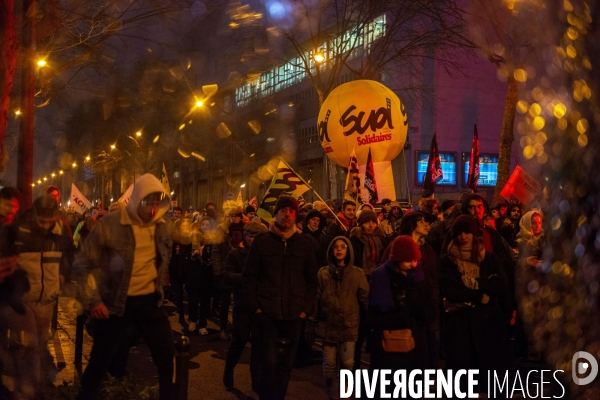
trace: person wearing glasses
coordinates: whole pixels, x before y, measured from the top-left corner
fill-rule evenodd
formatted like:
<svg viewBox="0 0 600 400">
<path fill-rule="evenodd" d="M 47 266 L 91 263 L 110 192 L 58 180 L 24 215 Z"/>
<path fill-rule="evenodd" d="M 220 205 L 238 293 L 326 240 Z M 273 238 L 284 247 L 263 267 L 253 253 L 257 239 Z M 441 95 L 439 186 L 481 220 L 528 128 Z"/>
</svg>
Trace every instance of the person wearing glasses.
<svg viewBox="0 0 600 400">
<path fill-rule="evenodd" d="M 162 279 L 171 258 L 172 238 L 168 231 L 167 221 L 163 218 L 170 206 L 170 198 L 160 181 L 152 174 L 143 174 L 136 182 L 128 205 L 121 210 L 107 215 L 96 222 L 74 264 L 73 275 L 83 290 L 80 300 L 96 322 L 94 340 L 89 362 L 81 380 L 80 399 L 95 399 L 117 348 L 126 331 L 133 325 L 149 346 L 154 362 L 158 369 L 160 399 L 173 399 L 174 388 L 172 381 L 174 367 L 173 360 L 175 353 L 171 328 L 163 304 Z"/>
</svg>

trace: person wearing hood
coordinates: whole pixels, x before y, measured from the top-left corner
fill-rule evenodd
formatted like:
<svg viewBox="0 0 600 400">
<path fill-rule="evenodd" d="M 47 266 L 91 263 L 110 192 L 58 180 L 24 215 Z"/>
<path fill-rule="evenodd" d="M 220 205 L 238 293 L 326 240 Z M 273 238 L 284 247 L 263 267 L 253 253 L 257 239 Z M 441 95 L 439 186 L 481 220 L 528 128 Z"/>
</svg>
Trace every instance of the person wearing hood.
<svg viewBox="0 0 600 400">
<path fill-rule="evenodd" d="M 365 276 L 361 269 L 353 265 L 354 256 L 351 243 L 346 237 L 338 236 L 332 241 L 327 251 L 327 265 L 321 268 L 318 273 L 318 286 L 314 310 L 307 321 L 305 333 L 307 341 L 312 345 L 316 334 L 323 338 L 323 370 L 325 381 L 325 387 L 328 398 L 336 398 L 335 381 L 337 374 L 337 358 L 341 361 L 340 368 L 350 370 L 354 369 L 354 347 L 357 340 L 360 316 L 360 310 L 367 311 L 369 286 Z"/>
<path fill-rule="evenodd" d="M 243 209 L 240 207 L 232 207 L 226 210 L 227 222 L 219 225 L 220 234 L 222 239 L 215 244 L 212 248 L 212 256 L 211 261 L 213 269 L 213 278 L 215 286 L 220 292 L 220 306 L 219 310 L 220 326 L 220 340 L 228 340 L 232 338 L 227 331 L 228 323 L 229 309 L 231 302 L 232 286 L 224 281 L 222 276 L 225 262 L 230 252 L 237 247 L 243 240 L 244 232 Z"/>
<path fill-rule="evenodd" d="M 471 369 L 507 371 L 514 367 L 514 363 L 502 307 L 505 298 L 509 296 L 507 277 L 497 255 L 487 250 L 483 242 L 482 232 L 478 222 L 472 216 L 462 215 L 455 219 L 451 231 L 451 239 L 446 252 L 440 259 L 440 285 L 444 297 L 445 317 L 444 331 L 442 341 L 446 358 L 446 367 L 455 371 L 461 369 Z M 485 375 L 479 383 L 486 383 Z M 481 384 L 480 390 L 486 386 Z"/>
<path fill-rule="evenodd" d="M 390 204 L 390 210 L 384 219 L 381 223 L 381 228 L 386 236 L 392 235 L 400 226 L 400 222 L 403 216 L 403 213 L 399 202 L 393 200 Z"/>
<path fill-rule="evenodd" d="M 533 210 L 524 214 L 520 221 L 520 230 L 516 237 L 516 241 L 519 251 L 519 258 L 517 264 L 515 290 L 515 296 L 518 306 L 522 305 L 524 299 L 530 295 L 529 288 L 529 284 L 534 281 L 541 282 L 544 274 L 541 270 L 542 260 L 542 251 L 546 242 L 545 234 L 542 226 L 543 214 L 538 210 Z M 517 316 L 515 332 L 515 353 L 517 357 L 529 357 L 531 347 L 526 334 L 521 316 L 524 310 L 520 308 Z"/>
<path fill-rule="evenodd" d="M 12 300 L 12 311 L 8 309 L 8 323 L 11 331 L 9 344 L 15 365 L 20 376 L 15 377 L 19 384 L 16 389 L 23 398 L 33 398 L 40 393 L 40 385 L 45 383 L 41 374 L 48 369 L 48 365 L 42 365 L 44 359 L 43 354 L 47 345 L 54 309 L 57 303 L 61 286 L 70 276 L 70 261 L 71 239 L 66 228 L 57 218 L 59 214 L 59 206 L 51 196 L 44 194 L 33 202 L 32 207 L 10 225 L 3 228 L 0 240 L 0 254 L 4 257 L 17 256 L 18 269 L 12 274 L 13 283 L 17 285 L 19 295 Z M 3 285 L 2 290 L 10 289 Z M 24 277 L 28 282 L 19 280 Z M 1 293 L 3 297 L 9 293 Z"/>
<path fill-rule="evenodd" d="M 292 366 L 300 337 L 304 319 L 312 313 L 317 289 L 317 269 L 312 241 L 296 229 L 295 222 L 299 210 L 298 201 L 291 196 L 281 195 L 275 204 L 275 221 L 269 226 L 269 232 L 256 237 L 250 249 L 242 275 L 242 283 L 244 298 L 249 308 L 255 312 L 257 339 L 255 344 L 260 355 L 261 365 L 258 389 L 260 398 L 272 400 L 284 400 L 292 370 Z"/>
<path fill-rule="evenodd" d="M 268 232 L 267 228 L 259 222 L 250 222 L 244 226 L 244 239 L 237 247 L 230 252 L 225 263 L 223 274 L 223 278 L 227 284 L 232 285 L 233 289 L 233 301 L 234 299 L 232 330 L 232 340 L 227 353 L 223 377 L 223 383 L 227 389 L 232 389 L 234 385 L 233 373 L 246 345 L 250 340 L 253 329 L 254 313 L 255 310 L 250 309 L 241 294 L 242 290 L 242 273 L 244 268 L 244 264 L 255 237 L 260 234 Z M 260 366 L 258 362 L 258 356 L 254 348 L 251 354 L 250 370 L 251 380 L 254 389 L 258 390 L 259 373 Z"/>
<path fill-rule="evenodd" d="M 430 294 L 429 287 L 426 282 L 425 274 L 419 263 L 421 259 L 421 253 L 415 241 L 409 236 L 402 235 L 397 237 L 390 245 L 391 249 L 389 259 L 371 274 L 369 302 L 369 321 L 378 338 L 374 368 L 395 370 L 406 369 L 407 376 L 411 370 L 428 368 L 428 352 L 427 327 L 434 319 L 434 311 L 435 307 Z M 393 337 L 404 338 L 405 345 L 400 348 L 393 346 Z"/>
<path fill-rule="evenodd" d="M 79 399 L 95 399 L 120 341 L 114 339 L 122 337 L 132 324 L 149 346 L 153 360 L 158 369 L 160 399 L 172 399 L 175 393 L 172 381 L 174 369 L 173 361 L 175 352 L 171 327 L 163 305 L 162 279 L 169 264 L 172 246 L 172 238 L 168 231 L 167 222 L 163 217 L 170 207 L 170 198 L 160 181 L 153 174 L 143 174 L 136 182 L 128 205 L 121 210 L 107 215 L 96 222 L 74 264 L 73 275 L 82 289 L 80 299 L 96 323 L 93 345 L 88 365 L 82 377 Z"/>
</svg>

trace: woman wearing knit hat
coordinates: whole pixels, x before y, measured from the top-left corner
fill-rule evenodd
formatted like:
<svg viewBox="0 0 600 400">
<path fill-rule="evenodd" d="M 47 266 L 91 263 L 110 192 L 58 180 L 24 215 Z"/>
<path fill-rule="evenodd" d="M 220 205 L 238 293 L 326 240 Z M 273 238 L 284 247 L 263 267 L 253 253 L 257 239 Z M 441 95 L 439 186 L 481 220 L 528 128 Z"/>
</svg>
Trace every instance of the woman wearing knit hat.
<svg viewBox="0 0 600 400">
<path fill-rule="evenodd" d="M 421 253 L 418 246 L 410 236 L 403 235 L 397 237 L 390 245 L 390 256 L 388 260 L 371 274 L 369 303 L 369 321 L 377 336 L 377 350 L 374 354 L 372 367 L 380 369 L 389 369 L 393 370 L 406 369 L 408 375 L 411 370 L 428 368 L 428 352 L 427 325 L 433 321 L 435 307 L 425 280 L 425 275 L 419 263 L 421 259 Z M 395 341 L 409 344 L 406 348 L 394 348 L 392 337 L 401 337 L 405 339 Z"/>
<path fill-rule="evenodd" d="M 468 369 L 511 371 L 515 368 L 505 322 L 504 313 L 501 306 L 509 294 L 506 277 L 496 255 L 485 250 L 477 220 L 470 216 L 462 215 L 455 219 L 451 229 L 452 238 L 445 254 L 440 258 L 440 283 L 445 306 L 445 321 L 442 342 L 446 357 L 446 367 L 453 370 Z M 484 373 L 480 382 L 479 391 L 485 391 L 487 380 Z M 466 387 L 466 379 L 460 383 Z"/>
<path fill-rule="evenodd" d="M 380 264 L 384 252 L 388 243 L 378 225 L 377 213 L 369 209 L 364 209 L 357 221 L 357 226 L 350 231 L 350 241 L 354 250 L 354 265 L 362 269 L 366 276 L 369 281 L 371 272 Z M 362 344 L 369 335 L 370 329 L 365 315 L 362 315 L 361 320 L 358 339 L 355 350 L 355 368 L 360 368 L 362 349 Z M 367 348 L 371 350 L 372 344 L 372 338 L 367 341 Z"/>
</svg>

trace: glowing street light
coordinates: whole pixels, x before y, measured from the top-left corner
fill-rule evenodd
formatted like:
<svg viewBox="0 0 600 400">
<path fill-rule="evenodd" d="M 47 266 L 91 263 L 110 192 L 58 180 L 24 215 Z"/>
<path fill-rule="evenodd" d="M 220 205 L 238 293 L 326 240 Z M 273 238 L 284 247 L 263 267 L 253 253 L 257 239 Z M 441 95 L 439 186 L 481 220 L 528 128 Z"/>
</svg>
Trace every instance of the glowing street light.
<svg viewBox="0 0 600 400">
<path fill-rule="evenodd" d="M 201 107 L 203 106 L 203 102 L 199 100 L 198 101 L 197 100 L 195 104 L 196 106 L 197 107 Z"/>
<path fill-rule="evenodd" d="M 18 116 L 22 113 L 21 112 L 20 110 L 15 110 L 15 115 Z"/>
<path fill-rule="evenodd" d="M 47 181 L 47 177 L 44 177 L 43 180 L 44 182 Z"/>
<path fill-rule="evenodd" d="M 72 165 L 73 168 L 76 168 L 77 166 L 78 165 L 74 162 Z"/>
<path fill-rule="evenodd" d="M 59 173 L 61 176 L 63 174 L 63 170 L 60 170 Z"/>
<path fill-rule="evenodd" d="M 320 51 L 319 51 L 315 53 L 313 57 L 316 63 L 322 63 L 325 59 L 325 58 L 324 54 Z"/>
<path fill-rule="evenodd" d="M 87 162 L 91 160 L 91 157 L 90 156 L 86 156 L 85 161 Z"/>
<path fill-rule="evenodd" d="M 113 151 L 116 147 L 114 144 L 110 146 Z"/>
<path fill-rule="evenodd" d="M 240 185 L 240 188 L 245 188 L 246 184 L 244 183 Z"/>
<path fill-rule="evenodd" d="M 136 134 L 137 137 L 141 137 L 142 136 L 142 132 L 141 131 L 137 131 Z"/>
<path fill-rule="evenodd" d="M 43 182 L 40 180 L 38 180 L 37 183 L 40 184 Z"/>
<path fill-rule="evenodd" d="M 57 175 L 54 173 L 52 173 L 51 176 L 54 177 Z"/>
<path fill-rule="evenodd" d="M 47 65 L 47 62 L 44 60 L 42 59 L 37 61 L 37 65 L 40 67 L 43 67 Z"/>
</svg>

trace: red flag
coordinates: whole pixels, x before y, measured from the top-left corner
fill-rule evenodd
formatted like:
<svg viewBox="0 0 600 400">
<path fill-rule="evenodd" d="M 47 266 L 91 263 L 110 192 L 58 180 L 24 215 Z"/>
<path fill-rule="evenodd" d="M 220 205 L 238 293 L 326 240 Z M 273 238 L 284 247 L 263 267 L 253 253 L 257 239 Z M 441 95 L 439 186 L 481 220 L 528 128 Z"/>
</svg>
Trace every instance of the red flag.
<svg viewBox="0 0 600 400">
<path fill-rule="evenodd" d="M 374 169 L 371 154 L 370 147 L 369 150 L 366 167 L 365 174 L 365 179 L 364 186 L 367 190 L 369 197 L 368 202 L 374 206 L 378 201 L 378 195 L 376 182 Z"/>
<path fill-rule="evenodd" d="M 476 124 L 474 127 L 474 134 L 471 151 L 469 164 L 469 168 L 468 181 L 467 186 L 475 192 L 477 191 L 478 182 L 480 175 L 480 165 L 479 158 L 480 154 L 478 134 Z"/>
<path fill-rule="evenodd" d="M 426 174 L 423 183 L 422 193 L 422 197 L 427 198 L 432 196 L 435 192 L 435 184 L 443 179 L 443 174 L 441 166 L 441 162 L 437 146 L 436 133 L 434 133 L 431 144 Z"/>
</svg>

